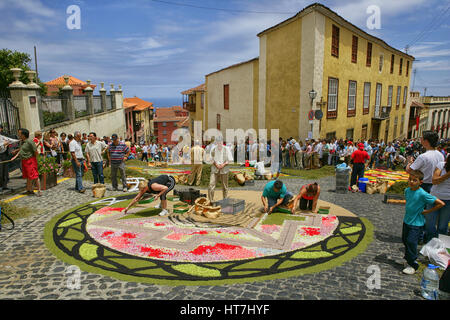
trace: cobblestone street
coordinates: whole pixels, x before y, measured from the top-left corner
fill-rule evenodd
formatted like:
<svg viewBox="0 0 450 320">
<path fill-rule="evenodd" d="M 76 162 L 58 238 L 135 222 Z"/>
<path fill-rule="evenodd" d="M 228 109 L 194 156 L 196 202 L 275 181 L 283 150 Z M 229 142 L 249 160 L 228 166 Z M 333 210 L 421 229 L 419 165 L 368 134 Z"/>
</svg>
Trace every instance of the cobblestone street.
<svg viewBox="0 0 450 320">
<path fill-rule="evenodd" d="M 401 273 L 402 266 L 393 262 L 402 258 L 401 230 L 404 206 L 383 204 L 381 194 L 370 195 L 359 193 L 335 194 L 334 189 L 334 176 L 318 180 L 322 190 L 321 199 L 335 203 L 371 221 L 375 229 L 374 240 L 364 253 L 336 268 L 312 274 L 278 280 L 219 286 L 181 286 L 177 287 L 125 282 L 106 276 L 81 272 L 81 288 L 73 291 L 67 287 L 68 277 L 72 274 L 68 270 L 69 266 L 52 255 L 47 249 L 43 240 L 43 231 L 46 223 L 54 216 L 64 211 L 93 199 L 89 189 L 91 184 L 86 182 L 87 191 L 85 195 L 76 193 L 73 189 L 74 179 L 67 180 L 48 191 L 44 191 L 41 198 L 30 196 L 21 198 L 11 202 L 17 206 L 26 206 L 35 209 L 34 215 L 16 222 L 16 228 L 12 231 L 1 231 L 0 236 L 0 299 L 196 299 L 200 300 L 209 299 L 390 299 L 421 299 L 418 295 L 419 283 L 416 276 L 406 276 Z M 381 289 L 370 289 L 365 285 L 371 274 L 366 270 L 372 265 L 378 265 L 381 271 Z M 284 179 L 291 192 L 298 192 L 299 187 L 309 181 L 298 179 Z M 246 190 L 262 190 L 265 181 L 256 181 L 254 186 Z M 107 196 L 124 194 L 107 190 Z"/>
</svg>

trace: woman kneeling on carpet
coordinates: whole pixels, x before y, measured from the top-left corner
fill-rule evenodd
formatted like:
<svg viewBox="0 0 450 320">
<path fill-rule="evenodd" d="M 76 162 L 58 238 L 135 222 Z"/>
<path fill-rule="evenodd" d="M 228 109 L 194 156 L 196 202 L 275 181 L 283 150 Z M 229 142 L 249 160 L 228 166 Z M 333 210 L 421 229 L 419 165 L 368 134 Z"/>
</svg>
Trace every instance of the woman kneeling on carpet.
<svg viewBox="0 0 450 320">
<path fill-rule="evenodd" d="M 161 198 L 161 203 L 155 208 L 163 208 L 159 215 L 164 216 L 168 214 L 167 207 L 167 203 L 166 196 L 175 186 L 175 180 L 172 176 L 166 175 L 161 175 L 147 182 L 141 181 L 139 184 L 139 188 L 140 192 L 127 207 L 124 211 L 125 215 L 131 207 L 143 197 L 145 193 L 156 194 L 156 196 L 153 196 L 154 200 Z"/>
<path fill-rule="evenodd" d="M 300 201 L 300 210 L 307 210 L 317 213 L 316 209 L 318 200 L 320 193 L 320 186 L 316 183 L 312 183 L 314 184 L 303 185 L 300 190 L 299 194 L 295 197 L 293 206 L 291 211 L 293 215 L 296 210 L 298 202 Z"/>
</svg>

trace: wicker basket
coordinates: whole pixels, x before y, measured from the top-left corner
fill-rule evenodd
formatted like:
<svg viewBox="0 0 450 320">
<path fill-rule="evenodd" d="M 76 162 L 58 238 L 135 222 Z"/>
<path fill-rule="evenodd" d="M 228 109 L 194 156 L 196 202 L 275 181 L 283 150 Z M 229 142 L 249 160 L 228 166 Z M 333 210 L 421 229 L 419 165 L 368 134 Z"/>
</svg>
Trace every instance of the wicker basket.
<svg viewBox="0 0 450 320">
<path fill-rule="evenodd" d="M 98 198 L 103 198 L 105 194 L 106 190 L 106 186 L 103 184 L 94 184 L 92 187 L 93 197 Z"/>
<path fill-rule="evenodd" d="M 246 179 L 245 176 L 241 173 L 239 173 L 235 175 L 234 178 L 239 185 L 241 185 L 241 186 L 245 184 Z"/>
</svg>

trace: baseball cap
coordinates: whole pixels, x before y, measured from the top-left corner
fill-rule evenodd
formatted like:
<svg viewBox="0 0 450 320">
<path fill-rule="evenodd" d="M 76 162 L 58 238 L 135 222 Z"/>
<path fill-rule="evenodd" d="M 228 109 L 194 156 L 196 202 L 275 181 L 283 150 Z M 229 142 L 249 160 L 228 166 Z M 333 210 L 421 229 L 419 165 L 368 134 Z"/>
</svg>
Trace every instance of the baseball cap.
<svg viewBox="0 0 450 320">
<path fill-rule="evenodd" d="M 111 138 L 112 136 L 112 139 L 117 139 L 118 138 L 117 134 L 112 134 Z"/>
</svg>

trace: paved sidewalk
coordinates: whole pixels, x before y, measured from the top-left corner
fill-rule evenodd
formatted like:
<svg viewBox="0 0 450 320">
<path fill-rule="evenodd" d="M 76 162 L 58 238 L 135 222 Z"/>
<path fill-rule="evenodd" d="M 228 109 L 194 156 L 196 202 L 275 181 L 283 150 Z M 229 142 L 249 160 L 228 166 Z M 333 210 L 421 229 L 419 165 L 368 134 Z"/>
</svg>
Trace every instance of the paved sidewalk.
<svg viewBox="0 0 450 320">
<path fill-rule="evenodd" d="M 404 206 L 398 205 L 387 205 L 381 202 L 383 196 L 378 194 L 372 195 L 357 193 L 341 195 L 330 191 L 335 187 L 334 176 L 318 180 L 322 190 L 321 199 L 335 203 L 353 212 L 359 216 L 368 218 L 375 227 L 374 241 L 370 244 L 366 252 L 336 268 L 317 273 L 284 279 L 241 284 L 216 286 L 181 286 L 177 287 L 125 282 L 106 276 L 81 272 L 81 288 L 77 290 L 67 289 L 68 273 L 68 265 L 59 260 L 48 251 L 43 240 L 43 231 L 46 223 L 54 216 L 77 205 L 93 200 L 90 190 L 91 182 L 85 182 L 87 190 L 86 195 L 74 192 L 75 179 L 70 179 L 49 190 L 44 191 L 41 198 L 29 196 L 13 201 L 14 205 L 31 207 L 36 210 L 35 214 L 17 222 L 15 231 L 0 231 L 0 299 L 200 299 L 252 299 L 421 299 L 418 294 L 419 284 L 417 277 L 403 275 L 399 266 L 391 261 L 403 257 L 401 238 L 401 231 Z M 367 289 L 366 282 L 370 274 L 366 271 L 370 265 L 378 265 L 381 271 L 381 289 Z M 297 179 L 285 179 L 288 190 L 296 193 L 302 185 L 311 181 Z M 261 190 L 267 181 L 256 181 L 255 186 L 244 188 L 248 190 Z M 123 195 L 123 192 L 113 192 L 108 190 L 107 195 Z"/>
</svg>

